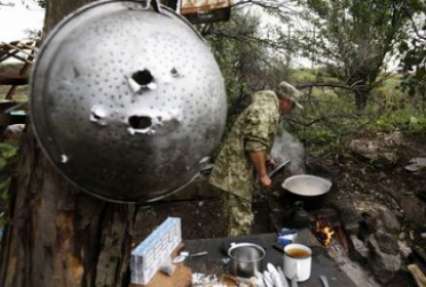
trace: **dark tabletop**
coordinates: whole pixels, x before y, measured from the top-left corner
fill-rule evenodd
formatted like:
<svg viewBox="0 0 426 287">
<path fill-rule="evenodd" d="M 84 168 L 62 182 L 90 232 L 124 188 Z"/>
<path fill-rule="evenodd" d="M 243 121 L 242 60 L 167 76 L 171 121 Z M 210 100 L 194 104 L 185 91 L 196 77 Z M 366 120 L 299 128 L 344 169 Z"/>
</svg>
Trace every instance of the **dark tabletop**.
<svg viewBox="0 0 426 287">
<path fill-rule="evenodd" d="M 283 253 L 272 247 L 276 240 L 276 234 L 260 234 L 234 238 L 219 238 L 211 239 L 191 240 L 185 241 L 185 249 L 191 253 L 195 253 L 203 251 L 208 251 L 208 255 L 199 257 L 193 257 L 188 259 L 187 264 L 191 267 L 193 272 L 198 272 L 208 274 L 213 274 L 220 275 L 227 272 L 226 257 L 226 250 L 231 242 L 249 242 L 259 244 L 266 249 L 265 265 L 269 262 L 277 266 L 283 266 Z M 298 242 L 305 244 L 311 247 L 313 252 L 312 261 L 312 267 L 311 278 L 307 281 L 299 284 L 299 286 L 314 287 L 322 286 L 318 276 L 323 275 L 327 276 L 330 287 L 355 287 L 356 285 L 338 268 L 337 264 L 333 259 L 329 257 L 325 249 L 312 236 L 309 231 L 305 230 L 299 233 Z"/>
</svg>

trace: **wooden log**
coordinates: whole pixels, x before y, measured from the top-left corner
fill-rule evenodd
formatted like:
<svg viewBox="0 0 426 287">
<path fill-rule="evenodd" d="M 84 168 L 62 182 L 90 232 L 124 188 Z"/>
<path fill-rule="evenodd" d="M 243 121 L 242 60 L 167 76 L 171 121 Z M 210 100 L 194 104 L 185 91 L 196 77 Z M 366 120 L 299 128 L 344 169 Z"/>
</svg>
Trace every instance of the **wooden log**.
<svg viewBox="0 0 426 287">
<path fill-rule="evenodd" d="M 25 51 L 29 49 L 22 47 L 19 46 L 19 42 L 18 45 L 14 45 L 6 43 L 4 43 L 5 46 L 10 48 L 11 49 L 16 49 L 20 51 L 18 52 L 21 52 L 29 56 L 31 56 L 31 52 Z"/>
<path fill-rule="evenodd" d="M 25 63 L 31 64 L 32 62 L 25 58 L 15 54 L 16 55 L 12 55 L 10 56 Z"/>
<path fill-rule="evenodd" d="M 24 76 L 27 72 L 31 66 L 32 61 L 33 63 L 35 49 L 34 49 L 38 42 L 34 42 L 33 44 L 34 46 L 31 51 L 31 53 L 27 58 L 28 62 L 26 62 L 20 70 L 19 73 L 20 76 Z M 11 100 L 16 90 L 16 85 L 13 85 L 8 92 L 5 97 L 5 99 L 10 100 Z"/>
<path fill-rule="evenodd" d="M 34 48 L 37 41 L 32 41 L 28 42 L 23 42 L 19 43 L 19 45 L 18 46 L 23 49 L 33 50 L 32 49 Z"/>
<path fill-rule="evenodd" d="M 24 76 L 14 75 L 4 73 L 0 73 L 0 85 L 24 85 L 28 84 L 28 77 Z"/>
<path fill-rule="evenodd" d="M 11 52 L 10 50 L 8 51 L 1 51 L 0 49 L 0 63 L 11 57 L 19 52 L 20 51 L 15 50 Z"/>
<path fill-rule="evenodd" d="M 414 278 L 418 287 L 426 287 L 426 276 L 416 264 L 411 264 L 407 266 L 408 269 Z"/>
</svg>

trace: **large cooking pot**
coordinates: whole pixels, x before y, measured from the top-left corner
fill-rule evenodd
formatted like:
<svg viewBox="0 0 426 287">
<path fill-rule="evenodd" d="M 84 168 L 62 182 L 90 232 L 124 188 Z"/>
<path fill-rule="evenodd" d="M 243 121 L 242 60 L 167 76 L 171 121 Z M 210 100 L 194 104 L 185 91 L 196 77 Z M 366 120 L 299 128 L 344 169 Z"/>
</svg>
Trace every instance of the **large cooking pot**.
<svg viewBox="0 0 426 287">
<path fill-rule="evenodd" d="M 145 2 L 133 0 L 120 1 L 109 0 L 95 2 L 83 7 L 63 20 L 50 34 L 42 46 L 33 71 L 31 86 L 31 116 L 37 138 L 43 150 L 54 165 L 64 176 L 87 192 L 104 199 L 122 202 L 152 201 L 172 192 L 187 184 L 197 174 L 206 158 L 220 141 L 226 118 L 226 98 L 223 77 L 209 48 L 201 37 L 184 18 L 165 7 L 153 5 L 155 9 L 146 6 Z"/>
<path fill-rule="evenodd" d="M 295 202 L 302 201 L 305 208 L 310 209 L 314 209 L 322 205 L 325 198 L 332 186 L 332 182 L 324 178 L 317 176 L 305 174 L 297 175 L 286 178 L 282 184 L 282 188 L 288 192 L 286 195 L 286 201 L 292 203 L 290 202 Z"/>
<path fill-rule="evenodd" d="M 331 181 L 317 176 L 311 175 L 304 174 L 292 176 L 288 178 L 282 183 L 282 187 L 286 190 L 296 195 L 304 197 L 314 197 L 323 195 L 327 193 L 330 189 L 332 185 Z"/>
</svg>

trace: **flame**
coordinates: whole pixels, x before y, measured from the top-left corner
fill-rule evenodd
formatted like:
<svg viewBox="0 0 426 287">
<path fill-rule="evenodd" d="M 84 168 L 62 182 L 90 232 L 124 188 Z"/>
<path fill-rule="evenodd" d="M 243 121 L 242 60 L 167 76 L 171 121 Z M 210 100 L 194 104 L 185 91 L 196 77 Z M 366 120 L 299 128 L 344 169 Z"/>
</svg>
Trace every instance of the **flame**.
<svg viewBox="0 0 426 287">
<path fill-rule="evenodd" d="M 321 223 L 321 220 L 317 220 L 319 221 L 316 221 L 316 225 L 315 232 L 324 246 L 327 247 L 329 247 L 330 246 L 332 242 L 333 236 L 335 233 L 335 232 L 331 226 L 330 226 L 326 223 Z"/>
<path fill-rule="evenodd" d="M 332 228 L 327 226 L 322 229 L 323 234 L 325 235 L 324 244 L 326 247 L 330 246 L 331 242 L 333 238 L 333 236 L 335 232 Z"/>
</svg>

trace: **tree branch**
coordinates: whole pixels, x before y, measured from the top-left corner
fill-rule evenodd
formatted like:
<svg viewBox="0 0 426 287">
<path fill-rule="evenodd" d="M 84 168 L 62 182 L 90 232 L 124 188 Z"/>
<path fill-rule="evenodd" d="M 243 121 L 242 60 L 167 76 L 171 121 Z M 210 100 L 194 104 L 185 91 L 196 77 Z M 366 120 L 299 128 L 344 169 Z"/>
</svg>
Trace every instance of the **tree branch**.
<svg viewBox="0 0 426 287">
<path fill-rule="evenodd" d="M 275 9 L 286 8 L 290 10 L 294 10 L 291 7 L 287 5 L 290 1 L 271 1 L 251 0 L 244 0 L 235 3 L 231 5 L 231 8 L 236 7 L 247 5 L 249 4 L 258 6 L 267 9 Z"/>
<path fill-rule="evenodd" d="M 300 125 L 305 127 L 309 127 L 317 123 L 324 121 L 328 121 L 331 119 L 345 119 L 349 118 L 350 119 L 355 119 L 359 117 L 355 114 L 335 114 L 333 115 L 325 115 L 314 119 L 308 122 L 297 121 L 297 120 L 291 118 L 287 118 L 286 120 L 295 124 Z"/>
<path fill-rule="evenodd" d="M 404 7 L 403 11 L 404 11 L 406 15 L 409 19 L 414 32 L 418 38 L 419 38 L 426 41 L 426 36 L 421 34 L 413 17 L 413 14 L 408 11 L 407 7 Z"/>
<path fill-rule="evenodd" d="M 335 88 L 339 88 L 356 92 L 356 90 L 362 86 L 367 86 L 365 85 L 360 85 L 359 82 L 356 82 L 350 86 L 344 84 L 336 83 L 306 83 L 298 85 L 296 85 L 296 88 L 300 90 L 316 87 L 324 87 Z"/>
<path fill-rule="evenodd" d="M 278 49 L 284 49 L 286 48 L 275 41 L 267 39 L 259 38 L 252 36 L 239 34 L 241 35 L 233 35 L 225 33 L 218 31 L 212 31 L 209 35 L 214 35 L 219 37 L 223 37 L 231 39 L 238 41 L 255 41 L 270 47 Z"/>
</svg>

